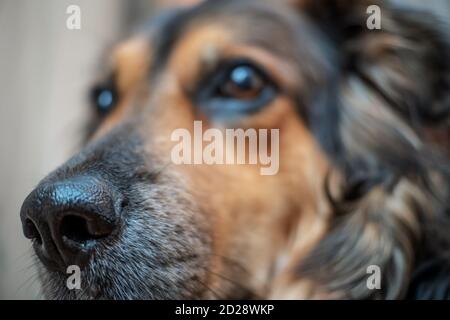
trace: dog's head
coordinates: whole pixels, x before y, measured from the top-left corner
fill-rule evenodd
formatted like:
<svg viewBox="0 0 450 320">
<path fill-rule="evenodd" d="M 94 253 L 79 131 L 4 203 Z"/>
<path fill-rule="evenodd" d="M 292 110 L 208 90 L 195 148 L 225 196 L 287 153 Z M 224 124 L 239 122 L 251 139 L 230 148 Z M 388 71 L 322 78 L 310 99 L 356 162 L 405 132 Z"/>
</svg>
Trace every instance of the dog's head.
<svg viewBox="0 0 450 320">
<path fill-rule="evenodd" d="M 425 238 L 429 240 L 428 222 L 445 220 L 445 208 L 440 200 L 447 196 L 445 152 L 438 150 L 447 131 L 449 75 L 448 50 L 439 34 L 412 14 L 385 8 L 377 1 L 238 1 L 209 1 L 194 7 L 169 11 L 156 18 L 136 37 L 118 46 L 112 57 L 110 73 L 92 92 L 96 108 L 89 142 L 80 153 L 42 181 L 26 200 L 20 213 L 25 231 L 42 263 L 39 270 L 47 298 L 241 298 L 246 297 L 315 298 L 397 298 L 405 296 Z M 246 160 L 265 149 L 267 158 L 258 157 L 256 163 L 204 163 L 203 152 L 216 156 L 238 148 L 216 141 L 227 129 L 256 129 L 247 135 Z M 70 264 L 81 267 L 81 290 L 68 290 L 66 269 Z M 368 267 L 375 265 L 381 269 L 382 290 L 370 290 L 366 285 Z M 375 2 L 381 7 L 381 30 L 367 28 L 368 7 Z M 173 156 L 193 158 L 192 164 L 177 164 Z M 261 174 L 271 160 L 280 159 L 269 174 Z M 201 121 L 202 141 L 197 145 L 198 132 L 195 121 Z M 250 147 L 251 139 L 258 142 L 255 149 Z M 186 134 L 194 140 L 185 142 Z"/>
</svg>

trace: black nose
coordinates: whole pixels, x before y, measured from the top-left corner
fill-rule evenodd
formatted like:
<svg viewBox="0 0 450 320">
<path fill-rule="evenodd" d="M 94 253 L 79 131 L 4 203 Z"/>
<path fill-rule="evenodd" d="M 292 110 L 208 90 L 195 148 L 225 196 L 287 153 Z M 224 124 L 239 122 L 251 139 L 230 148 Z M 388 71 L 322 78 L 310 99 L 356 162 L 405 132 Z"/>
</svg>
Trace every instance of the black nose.
<svg viewBox="0 0 450 320">
<path fill-rule="evenodd" d="M 50 268 L 59 270 L 64 269 L 69 265 L 75 265 L 82 266 L 87 263 L 94 248 L 102 241 L 110 237 L 118 225 L 118 217 L 116 205 L 118 200 L 113 191 L 107 184 L 91 177 L 80 177 L 53 183 L 44 183 L 34 190 L 23 203 L 21 211 L 21 219 L 25 236 L 33 241 L 35 250 L 40 259 Z"/>
</svg>

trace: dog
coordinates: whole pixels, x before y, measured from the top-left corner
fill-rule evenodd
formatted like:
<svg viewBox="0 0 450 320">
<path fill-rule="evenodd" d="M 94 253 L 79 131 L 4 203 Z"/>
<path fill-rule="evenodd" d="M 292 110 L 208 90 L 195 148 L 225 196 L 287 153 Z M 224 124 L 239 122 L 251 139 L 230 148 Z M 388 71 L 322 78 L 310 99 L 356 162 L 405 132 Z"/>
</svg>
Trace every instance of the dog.
<svg viewBox="0 0 450 320">
<path fill-rule="evenodd" d="M 58 299 L 450 299 L 449 172 L 449 116 L 450 60 L 445 28 L 439 28 L 433 17 L 392 6 L 378 0 L 297 0 L 285 1 L 219 0 L 203 2 L 192 7 L 167 9 L 128 40 L 118 45 L 111 57 L 110 71 L 92 91 L 93 109 L 85 146 L 77 155 L 43 179 L 24 202 L 20 214 L 25 236 L 30 239 L 39 262 L 38 269 L 45 298 Z M 279 129 L 279 171 L 273 175 L 260 175 L 260 165 L 175 164 L 170 160 L 174 144 L 170 134 L 180 128 L 193 132 L 194 121 L 202 121 L 204 129 Z M 66 286 L 68 265 L 80 267 L 81 288 L 73 291 Z M 368 6 L 380 6 L 381 29 L 367 29 Z M 380 285 L 371 286 L 372 269 L 379 272 Z"/>
</svg>

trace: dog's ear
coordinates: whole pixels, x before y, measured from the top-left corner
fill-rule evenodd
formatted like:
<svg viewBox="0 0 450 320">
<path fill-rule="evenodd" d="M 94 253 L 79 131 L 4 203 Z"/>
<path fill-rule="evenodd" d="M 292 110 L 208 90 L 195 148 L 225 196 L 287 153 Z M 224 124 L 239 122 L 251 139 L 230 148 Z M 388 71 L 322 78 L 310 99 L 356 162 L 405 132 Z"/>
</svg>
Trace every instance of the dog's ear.
<svg viewBox="0 0 450 320">
<path fill-rule="evenodd" d="M 423 222 L 434 219 L 445 211 L 439 198 L 448 199 L 448 180 L 440 170 L 448 170 L 448 159 L 440 157 L 429 146 L 424 129 L 441 127 L 448 132 L 448 114 L 450 110 L 450 56 L 446 38 L 438 30 L 438 21 L 430 16 L 384 6 L 381 1 L 351 0 L 294 0 L 294 4 L 301 13 L 309 18 L 335 50 L 337 55 L 334 73 L 330 75 L 328 89 L 318 88 L 318 95 L 327 95 L 309 107 L 306 116 L 314 134 L 327 153 L 332 163 L 342 178 L 337 185 L 325 187 L 334 214 L 326 235 L 310 253 L 299 261 L 295 273 L 298 279 L 308 279 L 324 296 L 354 298 L 401 298 L 406 294 L 416 259 L 416 249 L 427 236 L 423 234 Z M 381 288 L 367 286 L 372 274 L 369 270 L 380 270 Z M 375 11 L 380 13 L 380 29 L 368 28 L 367 21 Z M 374 3 L 379 10 L 372 11 Z M 327 190 L 339 190 L 334 193 Z"/>
<path fill-rule="evenodd" d="M 418 144 L 424 128 L 435 130 L 441 127 L 444 132 L 448 132 L 450 107 L 450 53 L 447 35 L 442 33 L 449 28 L 429 14 L 385 6 L 387 1 L 367 0 L 293 0 L 299 10 L 310 18 L 337 50 L 337 85 L 339 86 L 338 99 L 346 101 L 342 104 L 368 104 L 366 110 L 351 110 L 352 113 L 359 112 L 369 113 L 373 117 L 383 117 L 387 122 L 387 115 L 381 115 L 382 111 L 392 113 L 391 125 L 398 126 L 394 123 L 397 117 L 410 128 L 397 127 L 403 130 L 402 136 L 413 146 Z M 380 23 L 374 23 L 378 28 L 372 29 L 372 23 L 378 19 Z M 385 142 L 391 140 L 386 133 Z M 377 105 L 386 107 L 377 109 Z"/>
</svg>

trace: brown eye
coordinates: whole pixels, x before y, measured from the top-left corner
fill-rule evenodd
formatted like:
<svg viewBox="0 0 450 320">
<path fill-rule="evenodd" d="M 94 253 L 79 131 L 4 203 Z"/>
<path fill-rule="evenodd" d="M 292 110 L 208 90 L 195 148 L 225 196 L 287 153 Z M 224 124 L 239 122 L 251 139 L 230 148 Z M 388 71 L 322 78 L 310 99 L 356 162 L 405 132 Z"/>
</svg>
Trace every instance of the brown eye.
<svg viewBox="0 0 450 320">
<path fill-rule="evenodd" d="M 239 60 L 235 61 L 226 62 L 213 73 L 202 81 L 202 84 L 195 97 L 201 111 L 212 119 L 219 121 L 232 121 L 242 116 L 250 115 L 259 111 L 270 103 L 277 95 L 278 91 L 278 87 L 274 81 L 269 78 L 262 68 L 251 62 Z"/>
<path fill-rule="evenodd" d="M 220 94 L 225 97 L 232 97 L 238 99 L 253 99 L 259 96 L 266 85 L 264 77 L 260 72 L 251 66 L 247 65 L 241 65 L 235 67 L 230 70 L 224 82 L 219 89 Z"/>
</svg>

